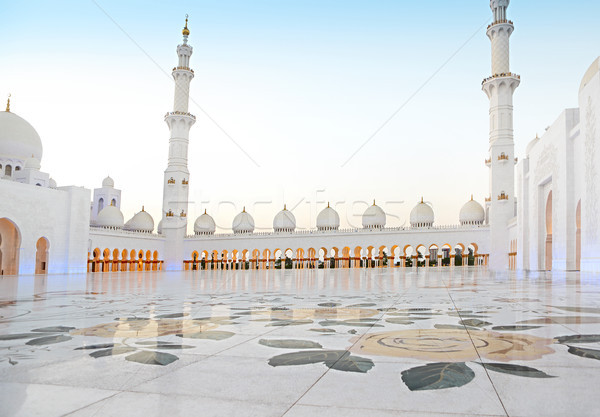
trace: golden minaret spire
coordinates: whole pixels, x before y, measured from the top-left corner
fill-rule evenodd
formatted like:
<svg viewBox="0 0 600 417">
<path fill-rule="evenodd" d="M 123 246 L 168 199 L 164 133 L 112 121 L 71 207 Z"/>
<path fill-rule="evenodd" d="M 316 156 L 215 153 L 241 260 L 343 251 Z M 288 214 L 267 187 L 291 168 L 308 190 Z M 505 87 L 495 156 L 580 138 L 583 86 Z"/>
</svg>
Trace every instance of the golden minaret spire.
<svg viewBox="0 0 600 417">
<path fill-rule="evenodd" d="M 182 29 L 182 34 L 185 36 L 189 36 L 190 32 L 187 26 L 188 22 L 188 18 L 189 16 L 190 15 L 186 14 L 185 25 L 183 31 Z"/>
<path fill-rule="evenodd" d="M 10 112 L 10 100 L 11 94 L 9 94 L 8 97 L 7 101 L 6 112 Z"/>
</svg>

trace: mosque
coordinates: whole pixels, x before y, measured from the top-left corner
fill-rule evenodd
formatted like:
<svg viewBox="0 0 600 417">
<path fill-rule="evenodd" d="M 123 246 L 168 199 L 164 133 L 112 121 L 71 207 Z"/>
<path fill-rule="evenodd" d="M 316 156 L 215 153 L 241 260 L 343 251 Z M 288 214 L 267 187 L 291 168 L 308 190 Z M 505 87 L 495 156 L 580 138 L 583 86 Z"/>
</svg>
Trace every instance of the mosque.
<svg viewBox="0 0 600 417">
<path fill-rule="evenodd" d="M 188 111 L 190 82 L 195 78 L 189 62 L 194 48 L 187 42 L 190 32 L 185 23 L 182 43 L 177 46 L 178 61 L 172 72 L 175 83 L 173 110 L 164 116 L 170 131 L 168 162 L 163 181 L 163 204 L 158 223 L 143 209 L 126 222 L 120 208 L 122 195 L 110 176 L 94 191 L 74 186 L 58 186 L 49 174 L 41 171 L 42 142 L 34 127 L 11 110 L 9 98 L 5 112 L 0 113 L 0 273 L 6 275 L 98 272 L 140 270 L 307 268 L 428 267 L 483 265 L 495 271 L 510 269 L 600 271 L 600 231 L 597 214 L 600 207 L 600 129 L 596 115 L 600 113 L 600 58 L 594 61 L 583 77 L 579 91 L 579 108 L 566 109 L 541 137 L 533 139 L 520 159 L 515 158 L 513 131 L 513 95 L 520 82 L 520 76 L 512 72 L 509 63 L 509 39 L 514 29 L 513 22 L 507 19 L 508 0 L 490 0 L 493 21 L 486 30 L 492 46 L 492 75 L 483 80 L 482 87 L 490 102 L 489 153 L 485 163 L 489 169 L 489 195 L 483 205 L 471 198 L 461 209 L 455 226 L 436 226 L 434 211 L 423 199 L 411 210 L 409 227 L 386 227 L 386 213 L 374 202 L 362 215 L 362 228 L 341 229 L 339 215 L 329 204 L 319 212 L 314 229 L 298 231 L 293 213 L 285 207 L 273 217 L 273 232 L 256 233 L 252 216 L 245 209 L 232 220 L 232 233 L 217 234 L 214 219 L 206 212 L 194 220 L 194 235 L 187 235 L 189 186 L 193 186 L 188 169 L 189 132 L 197 119 Z"/>
</svg>

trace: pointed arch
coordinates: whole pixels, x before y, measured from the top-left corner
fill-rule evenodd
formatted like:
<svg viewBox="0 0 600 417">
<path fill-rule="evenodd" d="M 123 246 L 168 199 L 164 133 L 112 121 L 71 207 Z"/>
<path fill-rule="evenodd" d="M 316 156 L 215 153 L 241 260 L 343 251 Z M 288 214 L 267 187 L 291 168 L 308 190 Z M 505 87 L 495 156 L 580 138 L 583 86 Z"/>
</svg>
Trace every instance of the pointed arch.
<svg viewBox="0 0 600 417">
<path fill-rule="evenodd" d="M 40 237 L 36 244 L 36 263 L 35 274 L 48 274 L 48 257 L 49 243 L 48 239 L 44 237 Z"/>
</svg>

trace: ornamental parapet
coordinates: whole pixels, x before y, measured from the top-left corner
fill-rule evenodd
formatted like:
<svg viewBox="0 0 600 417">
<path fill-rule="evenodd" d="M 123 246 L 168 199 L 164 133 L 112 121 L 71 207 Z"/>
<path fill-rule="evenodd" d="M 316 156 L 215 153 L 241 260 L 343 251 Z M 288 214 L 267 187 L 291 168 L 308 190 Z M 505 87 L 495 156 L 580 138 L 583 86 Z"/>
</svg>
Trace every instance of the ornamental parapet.
<svg viewBox="0 0 600 417">
<path fill-rule="evenodd" d="M 249 237 L 270 237 L 293 236 L 302 236 L 311 235 L 316 236 L 336 234 L 371 234 L 397 232 L 420 232 L 439 231 L 443 230 L 452 231 L 486 229 L 490 227 L 487 225 L 475 225 L 469 224 L 467 225 L 442 225 L 422 227 L 391 227 L 376 229 L 352 228 L 332 230 L 322 231 L 316 229 L 298 230 L 291 232 L 282 233 L 273 231 L 267 232 L 237 233 L 239 234 L 229 233 L 218 233 L 207 235 L 186 235 L 186 238 L 193 239 L 209 239 L 230 238 L 241 239 Z"/>
<path fill-rule="evenodd" d="M 506 192 L 501 192 L 500 196 L 499 194 L 498 196 L 498 200 L 500 201 L 504 201 L 509 199 L 508 195 L 506 194 L 504 193 Z"/>
<path fill-rule="evenodd" d="M 130 235 L 128 236 L 134 235 L 140 237 L 160 237 L 160 235 L 155 233 L 150 232 L 130 230 L 120 229 L 113 229 L 115 228 L 108 229 L 104 227 L 95 225 L 90 225 L 90 232 L 95 233 L 115 235 Z"/>
<path fill-rule="evenodd" d="M 196 120 L 196 116 L 188 112 L 174 111 L 173 112 L 169 112 L 165 114 L 165 118 L 169 117 L 170 116 L 184 116 L 192 118 L 194 120 Z"/>
<path fill-rule="evenodd" d="M 507 161 L 509 160 L 509 156 L 507 155 L 503 152 L 498 156 L 498 161 Z"/>
<path fill-rule="evenodd" d="M 503 73 L 495 74 L 491 76 L 486 78 L 482 81 L 482 85 L 494 79 L 501 78 L 505 78 L 510 77 L 515 78 L 519 80 L 521 79 L 520 75 L 510 72 L 506 72 L 508 73 Z"/>
</svg>

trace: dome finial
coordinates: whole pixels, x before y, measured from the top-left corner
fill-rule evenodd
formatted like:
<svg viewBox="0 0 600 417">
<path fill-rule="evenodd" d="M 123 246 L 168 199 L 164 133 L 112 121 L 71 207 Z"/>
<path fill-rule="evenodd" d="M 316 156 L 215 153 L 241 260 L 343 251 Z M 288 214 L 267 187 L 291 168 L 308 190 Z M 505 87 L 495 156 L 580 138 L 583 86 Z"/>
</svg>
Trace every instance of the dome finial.
<svg viewBox="0 0 600 417">
<path fill-rule="evenodd" d="M 182 34 L 185 36 L 189 36 L 190 32 L 187 26 L 188 20 L 189 15 L 187 14 L 186 13 L 185 25 L 183 31 L 182 29 Z"/>
<path fill-rule="evenodd" d="M 243 212 L 245 212 L 245 205 L 243 208 Z"/>
<path fill-rule="evenodd" d="M 328 209 L 330 207 L 330 203 L 328 201 L 328 207 L 327 205 Z"/>
<path fill-rule="evenodd" d="M 473 201 L 473 194 L 471 194 L 471 201 Z"/>
<path fill-rule="evenodd" d="M 373 201 L 373 206 L 377 205 L 376 204 L 375 198 Z"/>
<path fill-rule="evenodd" d="M 287 210 L 286 205 L 284 202 L 284 211 Z"/>
<path fill-rule="evenodd" d="M 207 214 L 207 211 L 206 208 L 204 214 Z"/>
<path fill-rule="evenodd" d="M 422 196 L 421 199 L 421 203 L 424 203 L 424 200 Z"/>
<path fill-rule="evenodd" d="M 143 205 L 142 208 L 142 212 L 146 211 L 145 210 Z"/>
<path fill-rule="evenodd" d="M 6 112 L 10 112 L 10 100 L 11 94 L 9 93 L 7 101 Z"/>
</svg>

